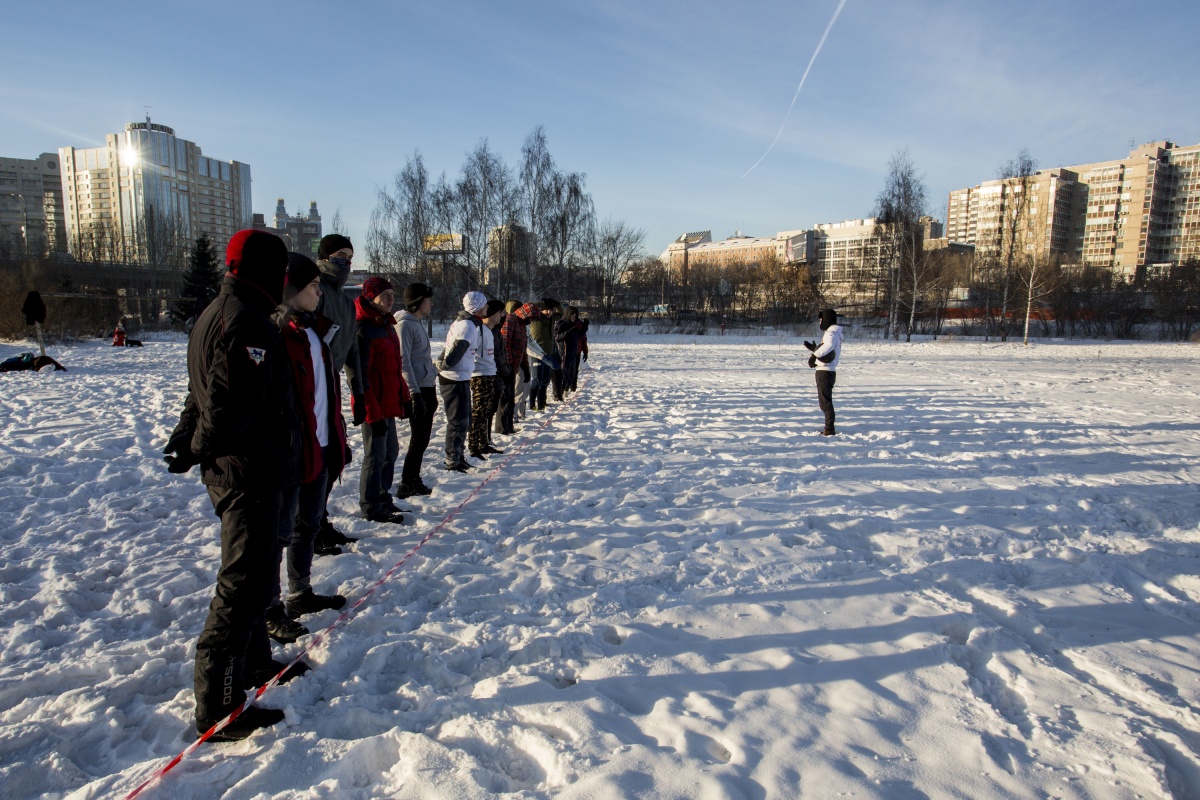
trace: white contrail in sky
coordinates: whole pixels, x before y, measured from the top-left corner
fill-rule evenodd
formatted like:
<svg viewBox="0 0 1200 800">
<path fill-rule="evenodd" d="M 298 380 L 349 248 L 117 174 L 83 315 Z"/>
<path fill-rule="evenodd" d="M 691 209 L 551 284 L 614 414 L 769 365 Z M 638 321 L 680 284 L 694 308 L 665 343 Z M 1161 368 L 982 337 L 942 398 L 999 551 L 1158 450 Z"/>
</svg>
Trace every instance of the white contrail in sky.
<svg viewBox="0 0 1200 800">
<path fill-rule="evenodd" d="M 805 81 L 831 30 L 847 1 L 841 0 L 838 5 L 819 42 L 802 77 L 785 118 L 773 141 L 758 161 L 743 174 L 743 178 L 750 174 L 766 157 L 771 151 L 781 136 Z"/>
</svg>

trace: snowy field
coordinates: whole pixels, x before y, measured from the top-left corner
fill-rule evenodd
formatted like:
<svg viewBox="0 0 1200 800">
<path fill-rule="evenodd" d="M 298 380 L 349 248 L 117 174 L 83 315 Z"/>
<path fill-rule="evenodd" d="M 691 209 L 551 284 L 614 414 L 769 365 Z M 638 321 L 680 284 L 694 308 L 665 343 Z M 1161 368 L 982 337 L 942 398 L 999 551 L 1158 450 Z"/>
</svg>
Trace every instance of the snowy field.
<svg viewBox="0 0 1200 800">
<path fill-rule="evenodd" d="M 307 656 L 314 671 L 263 696 L 264 704 L 287 710 L 287 722 L 241 743 L 204 746 L 140 796 L 151 798 L 780 798 L 1200 798 L 1200 349 L 1193 345 L 1068 343 L 1035 345 L 846 343 L 836 390 L 841 436 L 822 439 L 812 377 L 798 339 L 594 335 L 588 385 L 521 448 L 547 417 L 538 416 L 508 445 L 511 458 L 358 614 Z M 184 397 L 184 344 L 150 343 L 140 351 L 91 343 L 52 350 L 69 372 L 0 374 L 0 793 L 5 799 L 122 797 L 193 739 L 192 659 L 219 561 L 218 526 L 196 475 L 169 475 L 159 453 Z M 429 454 L 417 525 L 399 529 L 356 519 L 357 463 L 333 496 L 337 524 L 362 539 L 351 554 L 315 561 L 315 587 L 357 598 L 490 474 L 444 474 Z M 314 632 L 336 618 L 329 612 L 305 619 Z M 0 344 L 0 359 L 29 348 Z"/>
</svg>

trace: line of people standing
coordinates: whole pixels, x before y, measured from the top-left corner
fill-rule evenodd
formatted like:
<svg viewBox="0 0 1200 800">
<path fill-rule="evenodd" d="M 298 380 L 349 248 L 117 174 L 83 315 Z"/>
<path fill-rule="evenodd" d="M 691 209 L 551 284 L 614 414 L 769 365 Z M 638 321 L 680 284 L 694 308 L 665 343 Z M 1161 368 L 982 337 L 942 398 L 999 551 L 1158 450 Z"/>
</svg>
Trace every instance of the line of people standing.
<svg viewBox="0 0 1200 800">
<path fill-rule="evenodd" d="M 465 472 L 499 450 L 491 433 L 512 434 L 528 399 L 529 410 L 544 410 L 548 386 L 558 401 L 576 388 L 579 362 L 587 359 L 586 320 L 549 297 L 537 303 L 502 302 L 468 291 L 436 363 L 426 328 L 434 291 L 418 282 L 404 288 L 400 316 L 392 314 L 397 294 L 387 278 L 369 277 L 356 300 L 344 293 L 354 249 L 349 239 L 336 233 L 321 239 L 316 260 L 287 250 L 281 239 L 263 230 L 243 230 L 233 236 L 226 250 L 227 271 L 219 295 L 197 319 L 188 343 L 188 392 L 181 415 L 164 451 L 170 472 L 183 473 L 198 465 L 221 528 L 221 561 L 213 599 L 197 648 L 194 674 L 197 730 L 202 735 L 245 701 L 245 692 L 278 674 L 287 665 L 271 657 L 270 638 L 288 644 L 309 631 L 297 620 L 309 613 L 344 607 L 346 600 L 341 594 L 318 594 L 311 585 L 314 555 L 335 555 L 357 540 L 337 530 L 328 519 L 328 496 L 351 459 L 339 375 L 344 372 L 351 395 L 351 422 L 363 432 L 359 506 L 364 519 L 407 525 L 406 513 L 392 499 L 432 493 L 421 477 L 421 463 L 430 441 L 440 389 L 446 415 L 445 469 Z M 282 711 L 250 707 L 209 741 L 236 741 L 283 719 Z M 399 455 L 398 423 L 407 418 L 410 434 L 398 485 L 391 491 Z M 281 679 L 284 683 L 309 669 L 299 661 Z M 287 592 L 279 577 L 286 553 Z"/>
</svg>

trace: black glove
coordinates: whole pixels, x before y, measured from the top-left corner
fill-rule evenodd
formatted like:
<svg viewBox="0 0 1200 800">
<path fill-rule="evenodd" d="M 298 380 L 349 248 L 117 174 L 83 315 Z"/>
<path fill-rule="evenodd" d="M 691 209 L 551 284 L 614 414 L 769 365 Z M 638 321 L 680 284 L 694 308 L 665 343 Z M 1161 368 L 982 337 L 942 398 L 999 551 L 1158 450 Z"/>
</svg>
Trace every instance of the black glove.
<svg viewBox="0 0 1200 800">
<path fill-rule="evenodd" d="M 411 397 L 411 415 L 409 416 L 423 418 L 426 414 L 426 410 L 424 400 L 420 393 L 414 393 Z"/>
<path fill-rule="evenodd" d="M 815 368 L 817 363 L 817 359 L 815 355 L 810 355 L 808 362 L 809 368 Z"/>
<path fill-rule="evenodd" d="M 526 364 L 522 364 L 521 369 L 524 383 L 530 383 L 530 367 Z"/>
<path fill-rule="evenodd" d="M 351 448 L 347 442 L 344 447 L 344 465 L 348 465 L 352 462 L 353 452 Z"/>
<path fill-rule="evenodd" d="M 365 398 L 363 395 L 354 395 L 352 398 L 352 422 L 355 427 L 360 426 L 365 420 L 366 409 Z"/>
<path fill-rule="evenodd" d="M 372 433 L 377 436 L 381 436 L 385 434 L 387 430 L 386 422 L 383 420 L 379 420 L 374 422 L 370 423 Z"/>
<path fill-rule="evenodd" d="M 164 459 L 168 466 L 168 471 L 175 474 L 182 474 L 187 472 L 198 462 L 190 448 L 191 430 L 180 426 L 172 435 L 163 451 Z"/>
<path fill-rule="evenodd" d="M 508 365 L 504 365 L 498 369 L 498 373 L 501 378 L 506 380 L 511 378 L 513 375 L 512 369 Z"/>
<path fill-rule="evenodd" d="M 816 344 L 812 342 L 806 340 L 803 344 L 810 351 L 814 351 L 816 348 Z"/>
<path fill-rule="evenodd" d="M 588 360 L 588 352 L 587 354 L 586 352 L 582 354 L 582 360 L 585 362 L 589 361 Z"/>
</svg>

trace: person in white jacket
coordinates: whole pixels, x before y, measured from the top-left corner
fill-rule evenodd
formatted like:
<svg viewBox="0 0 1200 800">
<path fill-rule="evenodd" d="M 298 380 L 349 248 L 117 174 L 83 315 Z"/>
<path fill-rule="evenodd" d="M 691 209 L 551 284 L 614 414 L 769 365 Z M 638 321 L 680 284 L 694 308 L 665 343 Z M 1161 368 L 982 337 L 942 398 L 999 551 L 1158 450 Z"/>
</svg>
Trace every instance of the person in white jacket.
<svg viewBox="0 0 1200 800">
<path fill-rule="evenodd" d="M 824 414 L 825 422 L 821 435 L 826 436 L 836 435 L 833 391 L 843 338 L 843 329 L 837 323 L 837 312 L 832 309 L 824 309 L 818 315 L 820 329 L 824 332 L 820 344 L 804 341 L 805 346 L 812 352 L 809 361 L 809 367 L 815 369 L 816 382 L 819 406 Z"/>
<path fill-rule="evenodd" d="M 443 399 L 447 421 L 445 448 L 445 469 L 465 473 L 470 467 L 464 452 L 466 438 L 470 427 L 471 407 L 470 380 L 480 354 L 482 339 L 482 316 L 487 304 L 487 297 L 479 292 L 468 292 L 463 299 L 463 310 L 448 330 L 444 350 L 436 365 L 438 369 L 438 381 Z"/>
</svg>

